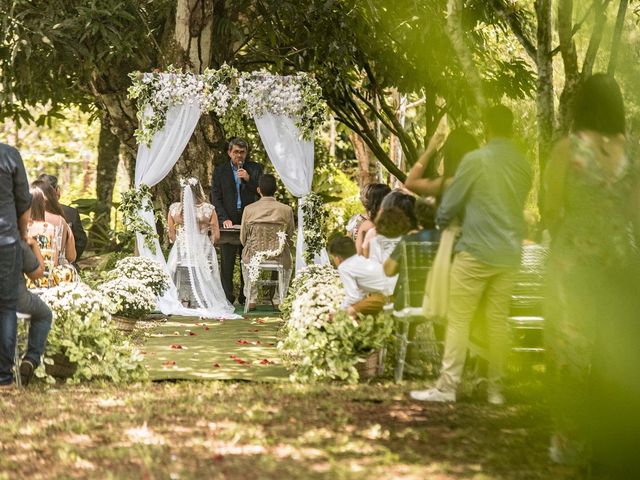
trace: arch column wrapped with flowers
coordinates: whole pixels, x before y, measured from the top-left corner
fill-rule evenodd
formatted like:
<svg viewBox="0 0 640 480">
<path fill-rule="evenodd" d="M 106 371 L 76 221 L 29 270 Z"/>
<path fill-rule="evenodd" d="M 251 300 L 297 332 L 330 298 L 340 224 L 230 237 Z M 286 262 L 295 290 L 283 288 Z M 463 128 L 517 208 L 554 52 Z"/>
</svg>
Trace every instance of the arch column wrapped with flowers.
<svg viewBox="0 0 640 480">
<path fill-rule="evenodd" d="M 129 96 L 137 102 L 139 126 L 135 134 L 139 144 L 135 173 L 135 189 L 123 196 L 125 227 L 136 232 L 136 243 L 140 255 L 156 260 L 168 271 L 166 261 L 159 246 L 149 188 L 159 183 L 172 170 L 190 139 L 202 112 L 215 112 L 228 134 L 234 134 L 247 119 L 253 119 L 269 157 L 288 190 L 298 198 L 298 233 L 296 253 L 296 272 L 303 268 L 307 259 L 316 257 L 319 252 L 317 241 L 309 241 L 316 251 L 306 251 L 303 207 L 307 196 L 311 193 L 314 164 L 313 133 L 325 119 L 325 106 L 321 97 L 321 90 L 314 78 L 304 73 L 288 76 L 276 76 L 265 71 L 241 73 L 225 64 L 218 70 L 206 70 L 201 74 L 186 73 L 170 68 L 167 72 L 131 73 L 133 84 L 129 90 Z M 171 285 L 168 291 L 158 302 L 159 309 L 165 314 L 202 315 L 197 309 L 186 309 L 179 302 L 175 285 Z"/>
</svg>

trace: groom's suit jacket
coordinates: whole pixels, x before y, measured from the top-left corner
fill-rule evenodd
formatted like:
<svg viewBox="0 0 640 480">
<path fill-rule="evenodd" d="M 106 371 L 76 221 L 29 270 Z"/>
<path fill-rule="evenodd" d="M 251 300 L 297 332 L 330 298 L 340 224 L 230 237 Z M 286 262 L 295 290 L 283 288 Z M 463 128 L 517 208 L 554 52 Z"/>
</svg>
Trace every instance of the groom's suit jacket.
<svg viewBox="0 0 640 480">
<path fill-rule="evenodd" d="M 295 228 L 293 211 L 291 207 L 279 202 L 272 197 L 262 197 L 260 200 L 248 206 L 244 211 L 240 236 L 241 243 L 245 246 L 242 253 L 242 259 L 244 263 L 248 263 L 256 252 L 251 249 L 249 241 L 253 232 L 260 228 L 260 224 L 278 224 L 282 226 L 281 230 L 287 234 L 287 240 L 283 251 L 278 260 L 282 262 L 285 269 L 290 269 L 292 265 L 291 250 L 291 246 Z"/>
<path fill-rule="evenodd" d="M 240 186 L 241 210 L 237 209 L 237 193 L 233 170 L 232 171 L 231 162 L 228 160 L 216 166 L 213 173 L 210 196 L 211 203 L 215 206 L 220 226 L 222 229 L 222 223 L 226 220 L 231 220 L 235 226 L 241 223 L 242 216 L 242 212 L 246 206 L 254 202 L 258 199 L 257 189 L 259 177 L 261 176 L 263 168 L 260 164 L 252 161 L 245 161 L 243 167 L 248 173 L 250 177 L 248 181 L 242 180 Z"/>
</svg>

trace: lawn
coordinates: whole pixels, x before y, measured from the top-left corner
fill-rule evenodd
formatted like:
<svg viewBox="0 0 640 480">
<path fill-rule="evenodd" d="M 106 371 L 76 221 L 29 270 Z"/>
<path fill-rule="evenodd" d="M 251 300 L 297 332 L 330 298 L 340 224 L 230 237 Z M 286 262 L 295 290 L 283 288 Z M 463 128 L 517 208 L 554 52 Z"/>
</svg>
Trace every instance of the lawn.
<svg viewBox="0 0 640 480">
<path fill-rule="evenodd" d="M 499 408 L 468 398 L 454 405 L 429 405 L 409 401 L 407 392 L 413 385 L 378 384 L 297 386 L 287 382 L 271 383 L 208 381 L 182 381 L 120 387 L 97 385 L 48 388 L 36 385 L 24 391 L 3 391 L 0 397 L 0 479 L 28 478 L 269 479 L 536 479 L 559 478 L 557 472 L 551 472 L 546 455 L 549 426 L 545 406 L 531 399 L 540 397 L 539 387 L 507 391 L 510 404 Z"/>
</svg>

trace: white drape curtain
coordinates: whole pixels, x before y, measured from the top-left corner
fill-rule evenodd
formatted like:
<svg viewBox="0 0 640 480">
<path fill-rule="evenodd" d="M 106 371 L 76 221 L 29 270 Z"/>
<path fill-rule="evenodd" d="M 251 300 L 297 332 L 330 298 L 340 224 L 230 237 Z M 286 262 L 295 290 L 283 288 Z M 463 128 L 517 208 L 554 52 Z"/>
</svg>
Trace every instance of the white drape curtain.
<svg viewBox="0 0 640 480">
<path fill-rule="evenodd" d="M 151 187 L 159 183 L 172 170 L 187 144 L 193 133 L 201 114 L 200 106 L 196 104 L 185 104 L 169 108 L 165 127 L 155 134 L 149 147 L 143 144 L 139 145 L 136 162 L 135 177 L 135 183 L 136 189 L 143 183 Z M 200 315 L 195 311 L 184 308 L 179 301 L 175 285 L 171 280 L 169 289 L 165 295 L 158 300 L 158 307 L 162 313 L 195 316 Z M 154 238 L 155 254 L 144 243 L 143 237 L 138 233 L 137 238 L 137 246 L 140 256 L 150 258 L 158 262 L 169 274 L 165 258 L 162 253 L 158 239 Z M 141 216 L 155 229 L 154 217 L 152 211 L 141 211 Z"/>
<path fill-rule="evenodd" d="M 296 273 L 306 265 L 302 254 L 305 248 L 304 241 L 304 230 L 302 206 L 304 199 L 311 191 L 314 167 L 314 147 L 313 140 L 303 140 L 299 130 L 295 124 L 295 119 L 280 115 L 267 114 L 254 118 L 261 140 L 275 169 L 288 190 L 298 199 L 298 230 L 296 248 Z M 316 263 L 323 262 L 318 257 Z"/>
</svg>

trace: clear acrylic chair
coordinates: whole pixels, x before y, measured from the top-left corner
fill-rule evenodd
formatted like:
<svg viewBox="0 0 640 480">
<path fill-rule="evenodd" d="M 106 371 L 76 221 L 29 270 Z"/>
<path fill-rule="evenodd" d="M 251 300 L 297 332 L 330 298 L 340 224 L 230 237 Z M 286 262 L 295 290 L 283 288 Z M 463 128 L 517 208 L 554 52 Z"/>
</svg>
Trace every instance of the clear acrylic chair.
<svg viewBox="0 0 640 480">
<path fill-rule="evenodd" d="M 20 365 L 22 358 L 21 350 L 20 345 L 20 336 L 17 334 L 15 345 L 14 362 L 14 374 L 15 382 L 17 387 L 22 387 L 22 380 L 20 374 Z M 17 320 L 18 324 L 17 333 L 20 329 L 20 323 L 24 323 L 24 330 L 26 333 L 25 347 L 24 350 L 25 352 L 28 344 L 28 332 L 30 324 L 31 315 L 18 312 L 17 315 Z"/>
<path fill-rule="evenodd" d="M 402 381 L 404 372 L 408 345 L 418 342 L 410 341 L 410 331 L 421 324 L 426 324 L 426 338 L 422 339 L 427 343 L 419 346 L 426 351 L 427 355 L 434 367 L 439 366 L 440 358 L 440 349 L 436 336 L 433 322 L 425 317 L 423 309 L 423 303 L 427 276 L 432 266 L 438 248 L 439 242 L 404 242 L 400 243 L 402 251 L 401 263 L 396 292 L 397 296 L 392 313 L 397 325 L 397 347 L 394 377 L 395 382 Z"/>
</svg>

